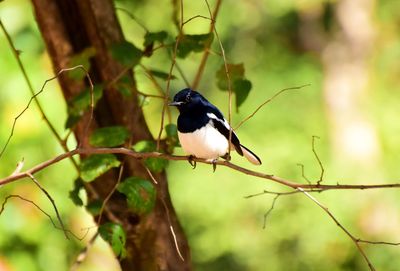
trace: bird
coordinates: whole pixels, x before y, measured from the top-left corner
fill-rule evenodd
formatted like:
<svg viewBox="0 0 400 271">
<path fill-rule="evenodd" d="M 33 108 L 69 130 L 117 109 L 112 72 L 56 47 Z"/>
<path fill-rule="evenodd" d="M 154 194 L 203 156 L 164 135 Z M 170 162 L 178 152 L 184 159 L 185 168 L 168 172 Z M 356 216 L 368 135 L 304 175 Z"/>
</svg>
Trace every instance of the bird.
<svg viewBox="0 0 400 271">
<path fill-rule="evenodd" d="M 255 165 L 261 165 L 261 160 L 255 153 L 240 143 L 239 139 L 219 109 L 198 92 L 189 88 L 184 88 L 177 93 L 169 105 L 177 107 L 179 114 L 177 121 L 178 138 L 183 150 L 189 157 L 189 162 L 195 167 L 190 160 L 194 157 L 204 159 L 213 163 L 215 172 L 215 165 L 219 157 L 230 160 L 229 149 L 229 139 L 230 137 L 231 149 L 233 149 L 240 155 L 245 157 L 250 162 Z"/>
</svg>

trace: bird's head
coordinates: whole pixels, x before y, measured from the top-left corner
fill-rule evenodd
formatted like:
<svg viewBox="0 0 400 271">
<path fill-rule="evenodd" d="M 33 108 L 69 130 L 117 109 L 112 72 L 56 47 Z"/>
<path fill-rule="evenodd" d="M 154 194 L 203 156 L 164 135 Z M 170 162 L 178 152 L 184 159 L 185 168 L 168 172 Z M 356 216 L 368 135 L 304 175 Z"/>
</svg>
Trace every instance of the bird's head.
<svg viewBox="0 0 400 271">
<path fill-rule="evenodd" d="M 180 112 L 183 112 L 190 109 L 202 104 L 205 100 L 206 101 L 204 97 L 199 93 L 189 88 L 185 88 L 177 93 L 174 97 L 173 102 L 169 103 L 170 106 L 176 106 Z"/>
</svg>

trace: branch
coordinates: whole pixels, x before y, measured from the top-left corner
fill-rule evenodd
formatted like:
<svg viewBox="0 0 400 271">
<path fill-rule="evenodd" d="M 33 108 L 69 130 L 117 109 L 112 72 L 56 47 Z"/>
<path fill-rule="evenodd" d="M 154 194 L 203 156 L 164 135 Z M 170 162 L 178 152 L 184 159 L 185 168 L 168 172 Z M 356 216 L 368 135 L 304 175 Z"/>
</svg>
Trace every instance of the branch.
<svg viewBox="0 0 400 271">
<path fill-rule="evenodd" d="M 275 204 L 277 200 L 281 195 L 282 194 L 276 194 L 273 200 L 270 208 L 269 209 L 264 215 L 263 229 L 267 228 L 266 227 L 266 225 L 267 219 L 270 213 L 271 213 L 275 206 Z"/>
<path fill-rule="evenodd" d="M 312 136 L 312 150 L 315 156 L 315 157 L 317 160 L 321 170 L 320 176 L 318 182 L 317 180 L 317 184 L 319 184 L 323 181 L 324 171 L 325 171 L 322 163 L 315 149 L 315 138 L 316 138 L 320 139 L 319 138 L 318 136 Z"/>
<path fill-rule="evenodd" d="M 51 203 L 54 209 L 58 220 L 66 238 L 66 239 L 70 239 L 69 238 L 67 234 L 67 230 L 66 230 L 60 215 L 57 208 L 54 200 L 47 191 L 47 190 L 43 188 L 37 180 L 31 173 L 27 173 L 28 177 L 38 186 L 40 190 L 44 193 Z"/>
<path fill-rule="evenodd" d="M 0 27 L 5 35 L 9 45 L 12 50 L 14 56 L 23 75 L 24 79 L 27 84 L 32 96 L 28 104 L 22 112 L 15 118 L 13 123 L 11 132 L 3 148 L 0 153 L 0 157 L 2 156 L 8 145 L 10 141 L 14 131 L 17 119 L 27 110 L 33 99 L 42 117 L 59 143 L 63 146 L 66 146 L 62 139 L 53 126 L 47 117 L 40 103 L 36 97 L 38 95 L 43 91 L 43 87 L 36 95 L 34 89 L 25 69 L 20 58 L 20 53 L 15 47 L 12 40 L 0 18 Z"/>
<path fill-rule="evenodd" d="M 86 229 L 86 231 L 82 237 L 79 237 L 76 235 L 70 230 L 58 227 L 50 215 L 45 211 L 37 204 L 35 202 L 25 198 L 19 195 L 8 195 L 4 200 L 1 206 L 0 211 L 0 217 L 1 215 L 5 209 L 5 207 L 9 199 L 14 198 L 18 198 L 33 205 L 34 206 L 42 213 L 49 218 L 49 219 L 51 223 L 55 229 L 63 231 L 64 233 L 68 233 L 78 240 L 81 241 L 86 237 L 89 231 L 89 228 Z"/>
<path fill-rule="evenodd" d="M 174 241 L 176 251 L 179 257 L 182 261 L 186 261 L 185 260 L 180 250 L 177 238 L 171 221 L 169 208 L 168 207 L 165 201 L 164 195 L 160 194 L 160 199 L 162 203 L 165 210 L 166 216 L 167 216 L 167 220 L 169 224 L 169 228 L 171 233 L 171 235 Z M 154 176 L 151 172 L 149 168 L 144 165 L 143 165 L 145 168 L 149 176 L 155 184 L 156 185 L 158 185 L 158 181 L 156 180 Z"/>
<path fill-rule="evenodd" d="M 174 69 L 176 63 L 176 59 L 178 48 L 179 43 L 181 39 L 183 32 L 183 0 L 180 0 L 180 9 L 181 13 L 180 16 L 179 31 L 175 44 L 172 56 L 172 59 L 170 69 L 168 75 L 165 93 L 165 96 L 162 110 L 160 128 L 157 139 L 157 151 L 161 150 L 160 149 L 160 146 L 161 136 L 164 129 L 164 118 L 168 105 L 169 94 L 170 90 L 170 86 L 172 78 L 173 69 Z"/>
<path fill-rule="evenodd" d="M 205 49 L 201 60 L 196 74 L 192 84 L 192 89 L 197 89 L 197 88 L 202 77 L 207 60 L 210 53 L 209 48 L 210 50 L 211 44 L 213 42 L 208 42 L 205 47 Z M 217 16 L 219 11 L 222 0 L 217 0 L 215 6 L 213 13 L 211 13 L 209 5 L 210 4 L 206 1 L 207 6 L 209 10 L 210 16 L 210 18 L 205 17 L 201 17 L 205 19 L 210 19 L 210 24 L 209 33 L 212 33 L 214 30 L 216 19 Z"/>
<path fill-rule="evenodd" d="M 103 214 L 103 213 L 106 209 L 106 206 L 111 197 L 117 189 L 117 188 L 121 181 L 124 168 L 124 166 L 125 160 L 121 165 L 119 169 L 119 173 L 118 176 L 117 181 L 112 189 L 106 197 L 102 203 L 102 204 L 97 221 L 97 225 L 100 227 Z M 112 221 L 115 223 L 122 224 L 120 220 L 111 212 L 107 214 L 111 221 Z M 111 213 L 111 218 L 110 216 Z"/>
<path fill-rule="evenodd" d="M 189 157 L 187 156 L 180 156 L 172 155 L 156 152 L 136 152 L 130 149 L 120 147 L 122 148 L 79 148 L 62 154 L 39 164 L 26 171 L 0 179 L 0 186 L 29 176 L 29 174 L 33 174 L 42 170 L 62 160 L 78 154 L 121 154 L 130 156 L 137 159 L 145 159 L 150 157 L 176 161 L 188 161 Z M 255 171 L 239 166 L 228 161 L 221 161 L 214 162 L 192 157 L 192 160 L 201 163 L 213 165 L 214 164 L 230 168 L 244 174 L 272 181 L 294 189 L 301 188 L 306 189 L 329 190 L 361 190 L 387 188 L 400 188 L 400 183 L 378 184 L 361 185 L 345 184 L 309 184 L 299 183 L 276 176 L 273 175 Z"/>
<path fill-rule="evenodd" d="M 328 208 L 323 205 L 315 198 L 310 194 L 302 189 L 303 188 L 298 188 L 298 190 L 302 192 L 309 198 L 314 202 L 328 214 L 336 224 L 336 225 L 344 231 L 346 235 L 348 235 L 350 238 L 354 243 L 368 265 L 368 266 L 371 271 L 375 271 L 375 269 L 368 257 L 362 248 L 359 243 L 360 243 L 359 239 L 354 237 L 338 220 L 329 210 Z M 370 243 L 374 243 L 372 242 L 366 241 L 366 242 Z"/>
<path fill-rule="evenodd" d="M 304 165 L 300 163 L 299 163 L 296 165 L 301 167 L 302 178 L 306 180 L 309 184 L 311 184 L 310 180 L 307 178 L 305 174 Z"/>
<path fill-rule="evenodd" d="M 232 109 L 232 86 L 229 69 L 224 47 L 220 38 L 217 30 L 215 26 L 215 19 L 213 16 L 208 0 L 205 0 L 209 14 L 212 20 L 211 26 L 215 34 L 215 36 L 217 40 L 221 51 L 221 55 L 224 63 L 224 68 L 227 80 L 228 86 L 228 123 L 231 127 Z M 229 131 L 229 138 L 228 142 L 231 142 L 233 130 L 231 128 Z M 228 156 L 230 155 L 231 149 L 231 144 L 228 144 Z M 218 12 L 220 3 L 218 3 L 220 1 L 218 1 L 217 6 L 215 12 Z"/>
<path fill-rule="evenodd" d="M 243 124 L 255 115 L 261 108 L 273 100 L 278 96 L 283 93 L 290 90 L 298 90 L 307 86 L 310 86 L 310 84 L 305 84 L 305 85 L 294 87 L 286 88 L 281 90 L 276 93 L 270 98 L 268 99 L 256 108 L 254 112 L 240 122 L 234 129 L 235 130 L 236 130 Z"/>
</svg>

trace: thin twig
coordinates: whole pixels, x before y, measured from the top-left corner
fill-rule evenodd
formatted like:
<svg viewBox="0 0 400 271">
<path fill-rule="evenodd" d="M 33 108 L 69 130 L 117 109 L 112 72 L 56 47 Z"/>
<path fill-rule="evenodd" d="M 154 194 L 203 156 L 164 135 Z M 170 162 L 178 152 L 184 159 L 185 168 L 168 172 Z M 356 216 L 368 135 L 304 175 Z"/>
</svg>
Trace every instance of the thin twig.
<svg viewBox="0 0 400 271">
<path fill-rule="evenodd" d="M 149 168 L 144 165 L 143 165 L 150 178 L 151 178 L 154 183 L 155 184 L 157 185 L 158 183 L 154 176 L 151 172 Z"/>
<path fill-rule="evenodd" d="M 269 194 L 283 196 L 287 195 L 291 195 L 299 193 L 303 193 L 300 191 L 296 190 L 285 192 L 277 192 L 265 190 L 263 191 L 258 193 L 245 196 L 244 198 L 248 199 L 250 198 L 257 197 L 263 195 Z M 306 190 L 304 191 L 311 192 L 323 192 L 323 190 L 311 189 L 310 190 Z"/>
<path fill-rule="evenodd" d="M 272 211 L 274 208 L 275 204 L 277 200 L 281 195 L 282 194 L 276 194 L 273 200 L 270 208 L 269 209 L 264 215 L 263 229 L 267 228 L 266 227 L 267 219 L 269 215 Z"/>
<path fill-rule="evenodd" d="M 184 25 L 190 22 L 195 19 L 199 18 L 208 20 L 212 20 L 211 18 L 201 15 L 196 15 L 188 19 L 184 22 L 183 21 L 183 25 Z"/>
<path fill-rule="evenodd" d="M 400 242 L 395 242 L 379 241 L 373 241 L 360 239 L 356 239 L 357 242 L 370 244 L 377 245 L 387 245 L 396 246 L 400 246 Z"/>
<path fill-rule="evenodd" d="M 86 258 L 88 254 L 89 249 L 93 246 L 96 239 L 99 235 L 99 234 L 97 231 L 89 241 L 87 245 L 81 250 L 72 266 L 71 265 L 70 271 L 74 271 L 78 270 L 78 269 L 81 264 Z"/>
<path fill-rule="evenodd" d="M 139 65 L 143 70 L 144 71 L 146 76 L 148 77 L 155 87 L 157 91 L 158 91 L 160 95 L 155 95 L 151 96 L 147 94 L 143 94 L 150 97 L 155 97 L 163 99 L 165 99 L 165 94 L 161 86 L 157 81 L 152 72 L 147 67 L 142 64 L 139 64 Z"/>
<path fill-rule="evenodd" d="M 105 209 L 107 203 L 116 190 L 121 181 L 124 167 L 124 162 L 120 165 L 117 181 L 113 188 L 112 189 L 108 194 L 104 200 L 101 207 L 97 221 L 97 225 L 100 225 L 101 223 L 102 218 L 104 209 Z M 112 219 L 111 220 L 116 223 L 122 224 L 122 223 L 118 218 L 113 215 Z"/>
<path fill-rule="evenodd" d="M 20 173 L 24 165 L 24 158 L 22 158 L 21 161 L 18 162 L 16 168 L 11 175 L 14 175 Z"/>
<path fill-rule="evenodd" d="M 146 27 L 144 23 L 143 23 L 133 14 L 129 11 L 124 8 L 118 7 L 117 7 L 114 9 L 122 11 L 127 15 L 141 27 L 144 31 L 149 32 L 150 32 L 148 28 Z"/>
<path fill-rule="evenodd" d="M 299 163 L 296 165 L 301 167 L 301 173 L 304 180 L 306 180 L 310 185 L 311 183 L 311 182 L 305 175 L 304 165 L 300 163 Z"/>
<path fill-rule="evenodd" d="M 180 27 L 179 31 L 174 48 L 170 69 L 168 75 L 165 93 L 165 97 L 163 106 L 162 110 L 160 127 L 157 139 L 157 146 L 156 150 L 158 151 L 160 150 L 160 146 L 161 136 L 164 129 L 164 118 L 166 110 L 168 106 L 168 102 L 170 90 L 170 85 L 171 83 L 173 70 L 176 63 L 176 59 L 178 48 L 179 43 L 181 39 L 183 32 L 183 0 L 180 0 L 180 12 L 181 10 L 180 19 Z"/>
<path fill-rule="evenodd" d="M 189 86 L 190 85 L 189 81 L 186 76 L 179 64 L 180 63 L 176 62 L 175 65 L 176 68 L 181 77 L 184 82 L 186 86 Z M 170 54 L 170 55 L 172 59 L 172 54 Z"/>
<path fill-rule="evenodd" d="M 89 75 L 88 71 L 85 69 L 83 65 L 80 65 L 76 67 L 80 67 L 85 73 L 87 79 L 89 83 L 90 99 L 90 111 L 89 120 L 88 120 L 84 129 L 84 133 L 83 133 L 85 136 L 88 132 L 92 121 L 94 117 L 94 86 L 90 76 Z M 78 145 L 78 147 L 81 147 L 83 142 L 84 141 L 80 141 Z"/>
<path fill-rule="evenodd" d="M 243 124 L 251 118 L 264 106 L 273 100 L 278 96 L 283 93 L 290 90 L 298 90 L 307 86 L 310 86 L 310 84 L 305 84 L 305 85 L 294 87 L 286 88 L 281 90 L 276 93 L 271 97 L 257 107 L 254 112 L 241 121 L 240 122 L 234 129 L 235 130 L 236 130 Z"/>
<path fill-rule="evenodd" d="M 28 109 L 33 100 L 35 102 L 43 118 L 50 129 L 65 152 L 70 152 L 66 144 L 67 136 L 64 141 L 52 125 L 45 114 L 38 100 L 37 101 L 37 96 L 43 92 L 47 84 L 52 81 L 58 78 L 62 73 L 78 69 L 82 69 L 83 70 L 88 81 L 90 86 L 90 95 L 91 99 L 90 104 L 90 117 L 86 126 L 85 131 L 85 135 L 88 130 L 93 119 L 94 105 L 94 87 L 90 76 L 88 72 L 83 65 L 78 65 L 74 67 L 61 69 L 56 75 L 46 80 L 39 91 L 35 93 L 35 92 L 24 67 L 20 58 L 18 50 L 15 47 L 13 43 L 11 38 L 5 28 L 1 20 L 0 21 L 0 25 L 6 37 L 21 70 L 23 74 L 25 80 L 32 95 L 26 106 L 15 118 L 8 138 L 0 153 L 0 158 L 1 158 L 7 147 L 14 133 L 15 128 L 17 121 Z M 76 161 L 75 161 L 71 155 L 70 159 L 74 167 L 79 174 L 79 167 Z M 97 193 L 91 188 L 90 184 L 84 186 L 89 189 L 92 194 L 98 197 Z M 105 211 L 109 214 L 108 210 Z"/>
<path fill-rule="evenodd" d="M 140 66 L 144 71 L 146 75 L 150 80 L 153 84 L 160 94 L 161 95 L 155 95 L 152 97 L 156 97 L 161 99 L 165 102 L 166 96 L 162 88 L 158 82 L 157 81 L 152 72 L 148 69 L 142 64 L 140 64 Z M 171 112 L 169 107 L 166 107 L 166 110 L 168 118 L 169 123 L 171 123 Z M 150 95 L 149 97 L 151 97 Z"/>
<path fill-rule="evenodd" d="M 24 79 L 27 84 L 29 89 L 32 96 L 28 104 L 25 108 L 14 120 L 12 127 L 11 132 L 3 148 L 0 153 L 1 158 L 13 135 L 17 119 L 27 110 L 33 99 L 42 117 L 61 146 L 63 146 L 66 152 L 65 144 L 53 125 L 51 123 L 47 117 L 39 101 L 36 97 L 43 91 L 43 89 L 39 92 L 35 94 L 35 92 L 27 73 L 21 60 L 19 51 L 15 47 L 11 37 L 0 19 L 0 26 L 7 39 L 8 43 L 12 50 L 14 56 L 23 75 Z"/>
<path fill-rule="evenodd" d="M 41 185 L 33 175 L 34 174 L 28 173 L 27 172 L 27 176 L 38 186 L 40 190 L 44 193 L 51 203 L 54 209 L 58 220 L 66 238 L 67 239 L 69 239 L 69 236 L 67 235 L 67 231 L 64 225 L 58 210 L 54 200 L 50 195 L 45 188 L 41 186 Z"/>
<path fill-rule="evenodd" d="M 179 249 L 179 246 L 177 240 L 176 234 L 175 234 L 173 226 L 170 223 L 170 230 L 173 237 L 174 242 L 175 244 L 176 250 L 179 256 L 182 261 L 186 261 L 185 260 L 182 254 Z"/>
<path fill-rule="evenodd" d="M 34 206 L 43 214 L 48 217 L 51 223 L 55 229 L 63 231 L 64 233 L 67 232 L 73 236 L 76 239 L 80 241 L 82 241 L 87 235 L 89 231 L 89 228 L 88 228 L 82 237 L 79 237 L 70 230 L 61 228 L 55 224 L 55 223 L 50 214 L 49 214 L 45 211 L 37 204 L 35 202 L 25 198 L 19 195 L 8 195 L 4 200 L 1 206 L 0 213 L 0 217 L 1 215 L 5 209 L 6 204 L 10 198 L 18 198 L 33 205 Z"/>
<path fill-rule="evenodd" d="M 314 154 L 314 155 L 318 162 L 321 170 L 320 177 L 318 181 L 317 180 L 317 184 L 319 184 L 323 181 L 324 171 L 325 171 L 322 163 L 315 149 L 315 138 L 316 138 L 320 139 L 319 138 L 318 136 L 312 136 L 312 150 Z"/>
<path fill-rule="evenodd" d="M 197 89 L 198 86 L 203 74 L 207 61 L 210 52 L 209 48 L 211 47 L 211 42 L 208 42 L 203 53 L 198 69 L 192 84 L 192 89 Z M 214 30 L 215 23 L 220 7 L 222 0 L 217 0 L 214 10 L 212 14 L 210 12 L 210 18 L 206 18 L 206 19 L 210 19 L 210 24 L 209 33 L 212 33 Z M 206 4 L 209 9 L 209 5 L 207 1 Z"/>
<path fill-rule="evenodd" d="M 225 51 L 217 30 L 215 26 L 215 19 L 211 10 L 208 0 L 205 0 L 206 5 L 213 23 L 212 24 L 213 30 L 215 34 L 215 36 L 217 40 L 221 51 L 222 59 L 223 59 L 225 72 L 228 84 L 228 122 L 231 127 L 232 109 L 232 86 L 230 76 L 227 59 L 225 53 Z M 233 129 L 230 129 L 229 134 L 229 142 L 231 142 L 232 137 Z M 231 144 L 228 144 L 228 155 L 230 155 L 231 148 Z"/>
<path fill-rule="evenodd" d="M 339 228 L 341 228 L 344 233 L 350 237 L 350 238 L 356 246 L 362 256 L 368 265 L 369 269 L 372 271 L 376 270 L 375 269 L 368 257 L 361 246 L 360 245 L 358 239 L 353 236 L 338 220 L 329 210 L 327 207 L 326 207 L 321 203 L 314 197 L 303 189 L 301 188 L 296 188 L 299 190 L 314 202 L 327 213 L 336 224 Z"/>
<path fill-rule="evenodd" d="M 176 235 L 174 229 L 172 225 L 171 219 L 169 213 L 169 209 L 162 194 L 160 195 L 160 199 L 162 203 L 165 210 L 166 216 L 167 216 L 167 220 L 169 224 L 169 226 L 174 242 L 177 253 L 182 261 L 186 261 L 185 260 L 180 250 Z M 145 168 L 148 174 L 155 184 L 157 185 L 158 183 L 154 176 L 149 169 L 145 166 Z"/>
<path fill-rule="evenodd" d="M 167 217 L 167 220 L 169 224 L 169 226 L 174 242 L 177 253 L 182 261 L 186 261 L 185 260 L 180 250 L 176 235 L 174 231 L 174 229 L 172 225 L 169 213 L 169 210 L 164 199 L 164 198 L 161 197 L 161 199 L 163 206 L 164 206 Z"/>
</svg>

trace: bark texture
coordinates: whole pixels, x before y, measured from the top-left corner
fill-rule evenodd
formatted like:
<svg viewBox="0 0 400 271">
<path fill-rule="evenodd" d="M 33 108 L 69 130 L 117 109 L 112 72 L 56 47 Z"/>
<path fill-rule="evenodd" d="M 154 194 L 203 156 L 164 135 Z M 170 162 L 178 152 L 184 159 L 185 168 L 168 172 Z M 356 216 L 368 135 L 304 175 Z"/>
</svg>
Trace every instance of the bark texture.
<svg viewBox="0 0 400 271">
<path fill-rule="evenodd" d="M 120 74 L 124 68 L 111 57 L 108 49 L 111 45 L 124 39 L 119 23 L 116 16 L 112 0 L 32 0 L 36 18 L 55 71 L 70 67 L 71 58 L 85 49 L 92 47 L 97 52 L 91 61 L 90 75 L 94 83 L 101 83 L 106 86 Z M 144 217 L 140 217 L 128 210 L 124 196 L 116 192 L 108 203 L 109 214 L 105 219 L 116 219 L 121 222 L 127 233 L 127 247 L 128 257 L 120 262 L 123 270 L 191 270 L 189 248 L 185 237 L 179 224 L 169 196 L 166 176 L 164 172 L 154 175 L 158 182 L 157 189 L 157 200 L 156 205 L 152 213 Z M 120 92 L 111 85 L 104 90 L 103 96 L 97 104 L 93 120 L 89 131 L 85 134 L 85 127 L 90 115 L 86 114 L 74 129 L 75 136 L 82 146 L 87 146 L 90 133 L 97 127 L 116 125 L 122 125 L 128 128 L 132 136 L 129 142 L 134 143 L 140 140 L 152 138 L 137 100 L 136 91 L 129 99 L 122 96 Z M 111 170 L 92 183 L 88 192 L 89 200 L 104 199 L 114 186 L 117 180 L 118 172 Z M 87 87 L 87 82 L 73 80 L 65 73 L 58 78 L 64 97 L 67 102 Z M 124 157 L 119 157 L 126 162 L 123 176 L 137 176 L 149 179 L 148 175 L 140 161 Z M 181 260 L 176 249 L 174 240 L 170 230 L 171 224 L 177 236 L 177 242 L 185 260 Z M 132 73 L 129 72 L 132 89 L 136 88 Z"/>
</svg>

